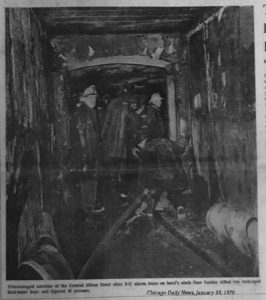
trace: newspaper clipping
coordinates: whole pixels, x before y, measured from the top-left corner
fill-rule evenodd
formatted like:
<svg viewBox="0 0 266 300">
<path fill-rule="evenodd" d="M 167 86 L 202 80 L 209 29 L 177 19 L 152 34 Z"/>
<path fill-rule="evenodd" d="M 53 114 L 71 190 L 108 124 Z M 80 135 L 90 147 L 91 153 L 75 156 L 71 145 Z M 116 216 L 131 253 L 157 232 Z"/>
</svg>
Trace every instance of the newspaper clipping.
<svg viewBox="0 0 266 300">
<path fill-rule="evenodd" d="M 6 0 L 0 4 L 1 58 L 0 62 L 1 106 L 0 112 L 1 174 L 1 299 L 129 299 L 138 298 L 189 299 L 197 296 L 204 299 L 266 299 L 266 244 L 264 240 L 266 205 L 266 2 L 251 0 L 218 1 L 200 0 L 181 1 L 139 0 L 132 1 Z"/>
</svg>

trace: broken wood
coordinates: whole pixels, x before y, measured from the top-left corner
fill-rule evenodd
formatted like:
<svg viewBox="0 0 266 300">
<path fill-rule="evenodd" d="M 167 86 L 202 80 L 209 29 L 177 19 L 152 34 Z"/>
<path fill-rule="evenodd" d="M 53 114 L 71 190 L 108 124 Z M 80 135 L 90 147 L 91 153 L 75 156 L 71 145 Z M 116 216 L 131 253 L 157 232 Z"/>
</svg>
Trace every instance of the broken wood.
<svg viewBox="0 0 266 300">
<path fill-rule="evenodd" d="M 99 244 L 94 252 L 84 266 L 81 271 L 78 277 L 80 279 L 86 279 L 90 278 L 90 275 L 92 271 L 97 264 L 100 260 L 103 254 L 119 229 L 141 204 L 146 195 L 145 193 L 140 194 L 142 195 L 137 196 L 130 206 L 129 206 L 115 222 Z"/>
</svg>

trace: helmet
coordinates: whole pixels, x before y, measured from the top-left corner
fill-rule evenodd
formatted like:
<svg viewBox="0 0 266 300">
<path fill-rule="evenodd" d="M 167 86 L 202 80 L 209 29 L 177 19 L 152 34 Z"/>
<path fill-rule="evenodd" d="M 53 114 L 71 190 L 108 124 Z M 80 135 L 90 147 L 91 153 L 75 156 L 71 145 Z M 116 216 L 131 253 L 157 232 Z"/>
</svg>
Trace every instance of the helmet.
<svg viewBox="0 0 266 300">
<path fill-rule="evenodd" d="M 93 95 L 97 95 L 97 93 L 95 85 L 92 85 L 90 86 L 84 90 L 83 95 L 82 93 L 83 98 L 85 96 Z"/>
<path fill-rule="evenodd" d="M 161 103 L 163 99 L 159 93 L 154 93 L 154 95 L 153 93 L 149 102 L 153 104 L 158 107 L 162 106 L 161 105 Z"/>
<path fill-rule="evenodd" d="M 88 106 L 92 108 L 94 108 L 96 105 L 97 97 L 97 93 L 96 89 L 94 85 L 92 85 L 85 89 L 81 97 L 80 98 L 80 102 L 82 102 L 86 104 Z"/>
</svg>

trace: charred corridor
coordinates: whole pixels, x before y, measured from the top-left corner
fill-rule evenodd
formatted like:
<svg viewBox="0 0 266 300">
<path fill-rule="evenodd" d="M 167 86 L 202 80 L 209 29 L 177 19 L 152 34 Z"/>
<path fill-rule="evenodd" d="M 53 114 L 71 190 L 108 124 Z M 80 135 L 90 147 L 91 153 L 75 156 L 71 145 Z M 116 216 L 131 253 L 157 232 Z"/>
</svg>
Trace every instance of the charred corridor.
<svg viewBox="0 0 266 300">
<path fill-rule="evenodd" d="M 130 87 L 138 105 L 149 109 L 153 94 L 159 94 L 162 99 L 159 115 L 165 132 L 159 137 L 173 141 L 180 149 L 180 173 L 186 180 L 179 180 L 177 187 L 164 181 L 157 203 L 166 201 L 164 208 L 174 218 L 179 207 L 178 216 L 186 216 L 186 222 L 202 224 L 203 239 L 217 238 L 222 242 L 220 248 L 232 242 L 235 247 L 228 252 L 241 251 L 250 258 L 256 269 L 251 275 L 257 274 L 257 240 L 256 235 L 257 197 L 256 141 L 255 87 L 254 66 L 254 27 L 253 8 L 248 6 L 228 7 L 95 7 L 47 8 L 6 8 L 6 185 L 7 279 L 16 279 L 18 266 L 36 257 L 36 252 L 41 245 L 53 245 L 70 263 L 76 276 L 110 227 L 132 203 L 139 192 L 139 162 L 130 151 L 111 164 L 104 160 L 111 151 L 107 150 L 97 167 L 97 180 L 86 173 L 74 142 L 77 136 L 72 123 L 82 95 L 88 87 L 95 86 L 97 91 L 97 123 L 101 132 L 110 106 L 116 110 L 123 101 L 121 94 L 126 83 Z M 88 216 L 84 209 L 89 193 L 93 205 L 98 201 L 105 207 L 104 215 Z M 129 276 L 177 276 L 173 270 L 167 274 L 167 266 L 164 273 L 132 271 Z M 44 256 L 37 261 L 42 265 L 50 261 L 51 253 L 43 246 Z M 203 271 L 188 274 L 192 277 L 219 276 Z M 207 212 L 207 226 L 215 235 L 210 237 L 206 231 L 205 217 Z M 134 139 L 125 142 L 125 146 L 135 142 L 136 129 L 131 131 Z M 237 275 L 242 276 L 246 274 L 239 263 Z M 224 224 L 229 224 L 233 230 L 222 230 Z M 118 124 L 106 127 L 107 137 L 110 127 L 121 128 Z M 162 239 L 166 239 L 167 233 L 162 229 Z M 53 276 L 60 276 L 59 271 L 53 270 Z M 142 188 L 147 188 L 150 182 L 146 181 Z M 80 244 L 68 246 L 73 241 Z M 113 169 L 121 170 L 114 175 Z M 158 229 L 150 228 L 152 234 Z M 125 257 L 130 254 L 125 250 Z M 68 269 L 67 274 L 73 276 Z"/>
</svg>

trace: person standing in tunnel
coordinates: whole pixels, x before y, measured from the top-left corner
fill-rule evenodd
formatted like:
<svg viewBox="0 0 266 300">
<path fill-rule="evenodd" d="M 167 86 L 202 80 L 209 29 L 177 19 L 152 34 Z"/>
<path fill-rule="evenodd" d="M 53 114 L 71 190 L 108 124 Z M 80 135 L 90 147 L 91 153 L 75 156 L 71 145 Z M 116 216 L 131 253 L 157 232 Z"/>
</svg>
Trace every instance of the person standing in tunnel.
<svg viewBox="0 0 266 300">
<path fill-rule="evenodd" d="M 106 94 L 101 98 L 97 98 L 97 104 L 95 108 L 97 112 L 98 121 L 100 130 L 100 133 L 102 130 L 106 115 L 107 111 L 107 108 L 111 100 L 111 99 L 110 95 Z"/>
<path fill-rule="evenodd" d="M 163 191 L 167 191 L 168 198 L 175 208 L 182 207 L 185 205 L 182 192 L 188 188 L 188 183 L 186 175 L 182 165 L 181 156 L 183 149 L 179 144 L 170 140 L 165 137 L 165 131 L 160 111 L 163 99 L 159 93 L 154 93 L 151 97 L 146 112 L 140 115 L 139 130 L 139 141 L 132 151 L 139 159 L 139 181 L 142 186 L 149 189 L 153 193 L 154 203 L 148 204 L 148 211 L 153 212 L 160 197 Z"/>
<path fill-rule="evenodd" d="M 163 99 L 159 93 L 153 93 L 150 99 L 149 105 L 144 108 L 136 110 L 136 116 L 137 122 L 136 120 L 135 141 L 135 145 L 132 149 L 132 153 L 137 158 L 140 152 L 148 142 L 154 139 L 159 138 L 163 138 L 165 135 L 165 131 L 161 114 L 161 107 Z"/>
<path fill-rule="evenodd" d="M 161 108 L 163 99 L 159 93 L 153 93 L 150 100 L 146 117 L 147 129 L 147 137 L 148 141 L 153 139 L 156 138 L 161 138 L 165 136 L 165 131 L 162 118 L 161 115 Z"/>
<path fill-rule="evenodd" d="M 145 104 L 145 95 L 132 95 L 134 96 L 130 99 L 129 106 L 129 111 L 127 120 L 128 134 L 127 138 L 128 148 L 128 156 L 129 160 L 134 161 L 138 160 L 137 150 L 138 152 L 140 147 L 136 146 L 143 140 L 142 129 L 143 122 L 146 116 L 147 110 Z"/>
<path fill-rule="evenodd" d="M 133 95 L 133 86 L 126 82 L 123 86 L 118 97 L 112 100 L 108 106 L 106 115 L 102 130 L 104 161 L 104 166 L 106 170 L 107 179 L 105 181 L 103 191 L 107 217 L 109 224 L 113 222 L 118 217 L 118 213 L 121 208 L 121 204 L 120 192 L 124 178 L 124 170 L 127 168 L 128 148 L 127 138 L 128 134 L 128 130 L 127 126 L 129 102 Z"/>
<path fill-rule="evenodd" d="M 78 155 L 79 164 L 82 171 L 82 179 L 80 184 L 81 188 L 81 199 L 82 205 L 85 211 L 97 208 L 100 203 L 96 203 L 97 197 L 97 184 L 99 165 L 101 161 L 102 151 L 102 146 L 98 121 L 96 109 L 95 111 L 97 97 L 98 95 L 95 86 L 92 85 L 85 89 L 79 100 L 76 111 L 72 120 L 76 129 L 77 135 L 74 155 Z"/>
<path fill-rule="evenodd" d="M 103 148 L 105 161 L 112 167 L 112 175 L 119 181 L 121 181 L 121 171 L 126 162 L 127 156 L 127 126 L 128 110 L 129 102 L 132 96 L 133 88 L 131 85 L 126 82 L 122 88 L 122 90 L 120 94 L 117 98 L 112 100 L 108 106 L 106 115 L 102 130 Z"/>
</svg>

